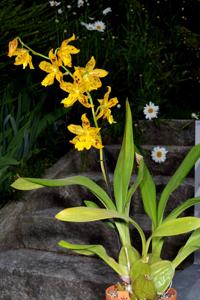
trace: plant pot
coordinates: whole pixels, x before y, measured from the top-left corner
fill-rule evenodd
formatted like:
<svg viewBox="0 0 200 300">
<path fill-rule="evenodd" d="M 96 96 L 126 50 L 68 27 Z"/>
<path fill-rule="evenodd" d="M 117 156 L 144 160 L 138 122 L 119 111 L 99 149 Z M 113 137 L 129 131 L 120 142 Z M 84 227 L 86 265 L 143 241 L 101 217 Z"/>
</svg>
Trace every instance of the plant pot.
<svg viewBox="0 0 200 300">
<path fill-rule="evenodd" d="M 117 291 L 116 286 L 114 285 L 111 286 L 106 289 L 106 300 L 130 300 L 129 292 L 127 291 Z"/>
<path fill-rule="evenodd" d="M 114 284 L 106 289 L 106 300 L 130 300 L 130 296 L 128 291 L 117 291 L 116 287 Z M 170 288 L 165 294 L 166 295 L 161 298 L 158 299 L 160 300 L 177 300 L 177 292 L 174 288 Z"/>
<path fill-rule="evenodd" d="M 172 288 L 168 289 L 168 290 L 165 295 L 165 296 L 160 299 L 161 300 L 176 300 L 177 298 L 177 291 L 173 288 Z"/>
</svg>

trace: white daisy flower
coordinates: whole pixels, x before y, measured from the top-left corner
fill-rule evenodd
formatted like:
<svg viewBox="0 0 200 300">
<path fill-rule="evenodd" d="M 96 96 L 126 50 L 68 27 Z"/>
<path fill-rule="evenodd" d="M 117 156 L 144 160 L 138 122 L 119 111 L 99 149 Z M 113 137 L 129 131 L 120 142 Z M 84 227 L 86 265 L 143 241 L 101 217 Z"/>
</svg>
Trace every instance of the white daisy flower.
<svg viewBox="0 0 200 300">
<path fill-rule="evenodd" d="M 58 6 L 62 3 L 61 2 L 53 1 L 49 1 L 51 7 L 52 6 L 53 7 L 54 6 Z"/>
<path fill-rule="evenodd" d="M 96 30 L 95 26 L 93 25 L 95 24 L 89 23 L 81 22 L 81 26 L 82 25 L 88 30 Z"/>
<path fill-rule="evenodd" d="M 112 11 L 111 7 L 108 7 L 106 8 L 102 11 L 103 15 L 107 15 L 108 13 L 112 12 Z"/>
<path fill-rule="evenodd" d="M 95 23 L 93 24 L 95 28 L 95 30 L 99 31 L 100 32 L 104 32 L 106 28 L 106 26 L 104 22 L 100 21 L 95 21 L 97 22 L 93 22 Z"/>
<path fill-rule="evenodd" d="M 158 146 L 157 146 L 153 148 L 151 152 L 151 154 L 152 160 L 153 160 L 157 163 L 161 163 L 165 162 L 166 158 L 166 154 L 169 152 L 166 150 L 166 148 Z"/>
<path fill-rule="evenodd" d="M 193 113 L 191 114 L 191 118 L 198 120 L 199 118 L 199 114 Z"/>
<path fill-rule="evenodd" d="M 62 14 L 63 12 L 63 10 L 62 9 L 58 9 L 58 14 Z"/>
<path fill-rule="evenodd" d="M 82 7 L 84 5 L 84 1 L 82 0 L 78 0 L 77 5 L 78 8 Z"/>
<path fill-rule="evenodd" d="M 159 110 L 159 106 L 156 106 L 154 103 L 150 102 L 148 102 L 150 103 L 145 105 L 147 106 L 145 106 L 143 111 L 145 115 L 145 118 L 150 120 L 154 118 L 157 118 L 157 115 Z"/>
</svg>

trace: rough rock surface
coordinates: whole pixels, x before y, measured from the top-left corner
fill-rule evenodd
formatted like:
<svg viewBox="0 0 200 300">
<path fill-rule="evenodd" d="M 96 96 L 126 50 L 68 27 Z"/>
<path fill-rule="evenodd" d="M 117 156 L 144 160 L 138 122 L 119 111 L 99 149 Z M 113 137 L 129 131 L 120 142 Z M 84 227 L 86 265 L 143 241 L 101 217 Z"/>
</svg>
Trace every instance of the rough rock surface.
<svg viewBox="0 0 200 300">
<path fill-rule="evenodd" d="M 0 252 L 0 272 L 1 276 L 0 285 L 0 299 L 5 300 L 73 300 L 83 300 L 81 299 L 90 300 L 104 299 L 104 292 L 107 287 L 117 280 L 117 276 L 101 261 L 95 258 L 74 256 L 70 256 L 41 251 L 31 250 L 27 250 L 9 250 L 5 252 Z"/>
</svg>

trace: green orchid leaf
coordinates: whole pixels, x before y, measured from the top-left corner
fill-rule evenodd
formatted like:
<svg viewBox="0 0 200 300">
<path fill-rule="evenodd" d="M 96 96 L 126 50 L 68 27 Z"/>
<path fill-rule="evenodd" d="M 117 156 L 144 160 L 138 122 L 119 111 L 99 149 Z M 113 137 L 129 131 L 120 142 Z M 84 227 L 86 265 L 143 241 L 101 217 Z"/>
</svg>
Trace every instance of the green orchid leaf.
<svg viewBox="0 0 200 300">
<path fill-rule="evenodd" d="M 83 201 L 84 203 L 87 207 L 100 208 L 95 202 L 89 200 L 85 200 Z"/>
<path fill-rule="evenodd" d="M 164 211 L 169 197 L 174 190 L 181 184 L 196 162 L 200 157 L 200 144 L 198 144 L 193 147 L 188 153 L 183 161 L 175 173 L 171 178 L 166 186 L 163 191 L 161 195 L 158 207 L 158 224 L 162 222 Z"/>
<path fill-rule="evenodd" d="M 87 177 L 83 176 L 71 176 L 73 177 L 69 177 L 61 179 L 52 179 L 30 178 L 18 178 L 11 186 L 14 188 L 21 190 L 31 190 L 40 188 L 45 186 L 48 187 L 56 187 L 72 185 L 80 185 L 85 187 L 89 189 L 101 202 L 105 207 L 115 210 L 115 206 L 114 204 L 106 192 L 97 184 L 92 180 Z"/>
<path fill-rule="evenodd" d="M 148 169 L 144 163 L 143 170 L 143 178 L 140 184 L 140 189 L 143 203 L 144 209 L 146 213 L 152 221 L 154 229 L 156 227 L 157 223 L 157 215 L 156 210 L 157 212 L 156 193 L 156 189 L 155 184 L 151 175 Z"/>
<path fill-rule="evenodd" d="M 130 266 L 135 263 L 135 261 L 139 259 L 140 257 L 140 255 L 138 251 L 132 246 L 122 246 L 120 251 L 118 260 L 120 264 L 121 265 Z"/>
<path fill-rule="evenodd" d="M 131 186 L 128 191 L 127 202 L 126 200 L 125 206 L 125 210 L 127 214 L 129 214 L 131 199 L 133 195 L 139 186 L 143 178 L 144 172 L 144 162 L 143 158 L 142 158 L 139 163 L 138 172 L 138 174 L 135 182 Z"/>
<path fill-rule="evenodd" d="M 163 246 L 164 242 L 164 238 L 162 237 L 153 237 L 152 240 L 152 258 L 155 259 L 153 258 L 158 259 L 160 259 L 161 255 L 161 253 Z"/>
<path fill-rule="evenodd" d="M 128 189 L 133 169 L 134 159 L 134 145 L 133 138 L 132 119 L 131 110 L 128 101 L 126 103 L 126 117 L 125 128 L 122 145 L 114 172 L 114 193 L 116 201 L 117 210 L 121 212 L 125 209 L 124 208 L 126 202 Z"/>
<path fill-rule="evenodd" d="M 71 222 L 89 222 L 107 219 L 118 218 L 118 219 L 122 219 L 125 221 L 129 221 L 129 218 L 124 215 L 113 210 L 105 209 L 90 207 L 84 207 L 80 206 L 82 207 L 74 207 L 65 209 L 58 213 L 55 217 L 60 220 L 62 221 Z"/>
<path fill-rule="evenodd" d="M 95 202 L 87 200 L 85 200 L 84 203 L 87 207 L 100 208 Z M 109 227 L 112 229 L 115 229 L 115 227 L 113 223 L 107 220 L 105 220 L 104 223 Z"/>
<path fill-rule="evenodd" d="M 38 189 L 43 187 L 44 186 L 38 183 L 35 183 L 31 181 L 27 180 L 27 178 L 18 178 L 16 181 L 11 184 L 11 188 L 12 187 L 19 190 L 31 190 Z"/>
<path fill-rule="evenodd" d="M 152 235 L 154 237 L 160 237 L 177 235 L 189 232 L 194 230 L 200 228 L 200 218 L 194 217 L 181 217 L 183 218 L 174 219 L 166 221 L 165 221 L 160 225 L 156 228 Z"/>
<path fill-rule="evenodd" d="M 184 246 L 180 249 L 177 255 L 173 261 L 172 262 L 172 263 L 174 267 L 175 268 L 191 254 L 196 251 L 200 249 L 200 229 L 196 229 L 191 235 Z"/>
<path fill-rule="evenodd" d="M 108 255 L 105 249 L 102 245 L 80 245 L 72 244 L 62 240 L 59 243 L 60 246 L 65 248 L 70 249 L 76 252 L 77 253 L 85 255 L 92 255 L 96 254 L 98 256 L 109 266 L 116 272 L 121 276 L 126 275 L 127 275 L 127 268 L 117 263 L 112 257 L 108 256 Z"/>
<path fill-rule="evenodd" d="M 155 285 L 157 293 L 159 294 L 163 294 L 170 285 L 174 276 L 175 270 L 172 263 L 170 261 L 166 260 L 161 260 L 156 262 L 151 265 L 151 276 Z"/>
<path fill-rule="evenodd" d="M 172 211 L 165 219 L 165 221 L 172 219 L 177 218 L 177 216 L 178 216 L 187 209 L 194 205 L 198 204 L 199 202 L 200 204 L 200 197 L 196 197 L 198 198 L 192 198 L 187 200 Z"/>
</svg>

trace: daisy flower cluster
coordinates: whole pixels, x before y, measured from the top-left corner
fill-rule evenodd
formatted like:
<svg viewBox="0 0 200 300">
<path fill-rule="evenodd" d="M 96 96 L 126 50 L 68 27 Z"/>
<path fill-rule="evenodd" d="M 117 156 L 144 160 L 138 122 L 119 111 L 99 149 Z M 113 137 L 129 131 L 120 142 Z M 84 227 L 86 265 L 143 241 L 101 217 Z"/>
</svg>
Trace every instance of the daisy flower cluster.
<svg viewBox="0 0 200 300">
<path fill-rule="evenodd" d="M 102 21 L 101 20 L 97 20 L 92 23 L 81 22 L 81 25 L 85 27 L 87 30 L 91 31 L 95 30 L 100 32 L 104 32 L 106 28 L 106 24 Z M 112 11 L 111 7 L 108 7 L 106 8 L 102 11 L 103 16 L 104 15 L 105 17 L 108 13 L 112 12 Z"/>
<path fill-rule="evenodd" d="M 104 32 L 106 28 L 106 26 L 104 22 L 102 21 L 96 21 L 92 23 L 89 23 L 81 22 L 81 26 L 82 25 L 88 30 L 95 30 L 100 32 Z"/>
<path fill-rule="evenodd" d="M 155 146 L 151 151 L 151 157 L 153 161 L 160 164 L 161 163 L 165 162 L 167 158 L 167 154 L 168 152 L 165 147 Z M 160 107 L 156 105 L 152 102 L 148 102 L 150 103 L 146 104 L 143 110 L 145 117 L 147 120 L 151 120 L 158 117 L 159 108 Z"/>
<path fill-rule="evenodd" d="M 56 7 L 60 5 L 61 3 L 62 2 L 53 1 L 49 1 L 50 6 L 52 7 Z"/>
</svg>

